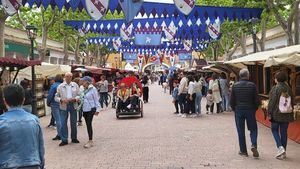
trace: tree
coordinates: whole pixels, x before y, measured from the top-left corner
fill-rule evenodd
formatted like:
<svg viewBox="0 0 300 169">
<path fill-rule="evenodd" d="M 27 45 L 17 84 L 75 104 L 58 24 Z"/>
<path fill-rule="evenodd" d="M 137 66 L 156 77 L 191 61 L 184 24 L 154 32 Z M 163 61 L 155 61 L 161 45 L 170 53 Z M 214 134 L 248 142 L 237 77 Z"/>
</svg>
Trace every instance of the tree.
<svg viewBox="0 0 300 169">
<path fill-rule="evenodd" d="M 4 11 L 3 9 L 0 9 L 0 57 L 4 57 L 5 55 L 5 47 L 4 40 L 4 36 L 5 22 L 8 16 Z"/>
<path fill-rule="evenodd" d="M 288 46 L 296 44 L 295 43 L 295 42 L 299 43 L 299 8 L 300 0 L 285 0 L 281 1 L 277 0 L 276 1 L 272 0 L 267 0 L 267 2 L 268 6 L 275 16 L 280 25 L 283 29 L 287 37 L 287 42 Z M 293 24 L 295 20 L 295 35 L 297 36 L 294 41 L 292 29 L 293 29 Z"/>
</svg>

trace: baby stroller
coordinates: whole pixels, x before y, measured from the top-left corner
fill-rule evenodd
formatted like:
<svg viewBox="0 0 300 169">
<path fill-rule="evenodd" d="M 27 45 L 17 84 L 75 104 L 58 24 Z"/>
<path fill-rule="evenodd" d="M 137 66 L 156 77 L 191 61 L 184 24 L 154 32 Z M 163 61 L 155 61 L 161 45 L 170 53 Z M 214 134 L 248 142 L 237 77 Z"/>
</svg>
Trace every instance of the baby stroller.
<svg viewBox="0 0 300 169">
<path fill-rule="evenodd" d="M 119 108 L 122 106 L 119 106 L 119 98 L 117 98 L 116 116 L 117 120 L 118 118 L 119 120 L 120 116 L 135 116 L 139 115 L 142 119 L 143 117 L 143 100 L 141 98 L 142 94 L 142 90 L 139 98 L 138 99 L 136 107 L 133 109 L 129 107 L 127 107 L 123 109 Z M 120 84 L 124 83 L 129 89 L 131 87 L 133 83 L 137 84 L 138 87 L 141 91 L 142 89 L 142 85 L 138 80 L 137 78 L 133 77 L 125 77 L 120 83 L 117 90 L 121 89 L 120 88 Z"/>
</svg>

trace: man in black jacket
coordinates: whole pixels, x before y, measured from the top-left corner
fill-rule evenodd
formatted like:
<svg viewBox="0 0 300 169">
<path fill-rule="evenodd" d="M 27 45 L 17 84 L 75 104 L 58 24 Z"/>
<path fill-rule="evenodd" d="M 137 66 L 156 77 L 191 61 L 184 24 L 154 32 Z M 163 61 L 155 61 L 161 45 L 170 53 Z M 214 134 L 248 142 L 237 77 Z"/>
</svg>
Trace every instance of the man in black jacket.
<svg viewBox="0 0 300 169">
<path fill-rule="evenodd" d="M 233 85 L 231 97 L 231 106 L 235 114 L 235 119 L 238 135 L 240 150 L 239 154 L 243 156 L 248 156 L 246 143 L 245 136 L 245 120 L 247 123 L 247 127 L 250 132 L 251 144 L 252 142 L 251 150 L 255 158 L 259 157 L 259 154 L 257 150 L 257 137 L 258 133 L 255 113 L 258 108 L 259 104 L 257 89 L 255 84 L 249 81 L 249 71 L 246 69 L 242 69 L 239 74 L 240 78 L 240 81 Z"/>
</svg>

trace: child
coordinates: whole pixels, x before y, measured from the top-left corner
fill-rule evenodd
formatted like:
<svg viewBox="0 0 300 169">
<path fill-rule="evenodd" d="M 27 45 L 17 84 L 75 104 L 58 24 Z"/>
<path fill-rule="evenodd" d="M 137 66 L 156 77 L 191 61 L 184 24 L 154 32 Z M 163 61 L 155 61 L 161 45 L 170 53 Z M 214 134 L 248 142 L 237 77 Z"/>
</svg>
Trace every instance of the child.
<svg viewBox="0 0 300 169">
<path fill-rule="evenodd" d="M 178 91 L 179 93 L 178 83 L 174 82 L 173 85 L 174 88 L 172 93 L 173 101 L 172 101 L 174 104 L 176 111 L 174 114 L 179 114 L 179 106 L 178 108 L 179 102 L 179 98 Z"/>
<path fill-rule="evenodd" d="M 212 91 L 210 88 L 208 91 L 207 97 L 206 95 L 207 103 L 206 107 L 207 113 L 205 114 L 209 114 L 209 113 L 209 111 L 211 114 L 214 112 L 211 112 L 210 111 L 212 111 L 213 109 L 212 108 L 213 104 L 213 100 Z"/>
</svg>

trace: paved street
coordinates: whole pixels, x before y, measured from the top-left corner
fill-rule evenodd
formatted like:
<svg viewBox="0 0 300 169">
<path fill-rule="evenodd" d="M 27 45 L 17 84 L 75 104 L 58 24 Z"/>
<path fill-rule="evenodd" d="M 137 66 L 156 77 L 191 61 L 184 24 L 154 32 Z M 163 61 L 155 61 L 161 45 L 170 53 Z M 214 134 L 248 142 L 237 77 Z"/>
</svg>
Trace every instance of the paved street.
<svg viewBox="0 0 300 169">
<path fill-rule="evenodd" d="M 49 123 L 49 116 L 42 118 L 41 121 L 44 128 L 44 133 L 46 148 L 46 169 L 117 169 L 187 169 L 210 168 L 241 168 L 245 169 L 266 168 L 286 168 L 295 169 L 300 167 L 300 144 L 289 141 L 288 149 L 287 153 L 288 159 L 283 162 L 274 158 L 276 153 L 274 140 L 269 129 L 259 124 L 259 149 L 261 158 L 257 160 L 251 157 L 245 158 L 238 155 L 238 144 L 234 121 L 233 114 L 229 113 L 217 115 L 205 115 L 200 118 L 187 118 L 183 119 L 173 115 L 174 108 L 171 102 L 171 97 L 163 92 L 159 86 L 154 85 L 150 87 L 150 102 L 144 106 L 145 115 L 143 119 L 135 118 L 116 120 L 114 109 L 102 112 L 102 114 L 94 119 L 94 139 L 96 146 L 90 149 L 84 149 L 83 146 L 88 139 L 85 125 L 78 128 L 78 139 L 82 142 L 79 144 L 70 144 L 64 147 L 58 147 L 59 142 L 52 141 L 51 138 L 55 136 L 55 130 L 44 127 Z M 248 145 L 250 147 L 250 141 L 247 137 Z"/>
</svg>

